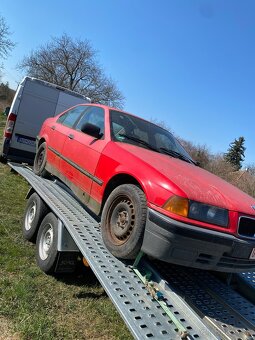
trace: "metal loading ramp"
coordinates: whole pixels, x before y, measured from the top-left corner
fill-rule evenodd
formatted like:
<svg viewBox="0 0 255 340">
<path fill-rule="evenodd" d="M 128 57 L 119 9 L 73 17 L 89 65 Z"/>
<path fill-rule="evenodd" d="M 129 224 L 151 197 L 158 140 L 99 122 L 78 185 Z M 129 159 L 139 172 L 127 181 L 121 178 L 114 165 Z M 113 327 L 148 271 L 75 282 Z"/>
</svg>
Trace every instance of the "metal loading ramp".
<svg viewBox="0 0 255 340">
<path fill-rule="evenodd" d="M 230 287 L 223 283 L 209 272 L 190 268 L 184 270 L 180 267 L 165 264 L 160 261 L 154 264 L 159 273 L 164 273 L 164 277 L 171 285 L 174 290 L 188 302 L 188 303 L 200 316 L 207 325 L 218 333 L 221 339 L 237 340 L 246 339 L 255 339 L 255 305 L 239 294 Z M 253 294 L 255 293 L 254 289 Z"/>
<path fill-rule="evenodd" d="M 229 287 L 218 281 L 214 292 L 209 300 L 208 293 L 205 288 L 210 289 L 216 279 L 209 273 L 202 271 L 200 278 L 198 275 L 199 271 L 195 271 L 182 267 L 159 264 L 152 264 L 142 259 L 141 263 L 142 267 L 151 270 L 155 279 L 163 294 L 167 307 L 186 331 L 185 333 L 181 333 L 176 325 L 152 296 L 127 262 L 120 261 L 110 254 L 103 244 L 98 223 L 75 198 L 55 182 L 38 177 L 27 167 L 11 163 L 9 165 L 17 172 L 24 177 L 64 224 L 83 255 L 132 333 L 135 339 L 178 339 L 182 338 L 189 339 L 255 339 L 255 306 L 239 295 Z M 233 297 L 236 302 L 228 307 L 217 308 L 219 323 L 212 321 L 216 318 L 210 314 L 220 302 L 225 299 L 224 289 L 228 289 L 227 300 L 231 301 L 233 292 Z M 230 314 L 223 323 L 221 313 L 227 309 Z M 232 322 L 233 316 L 238 324 Z M 210 280 L 204 280 L 209 274 Z M 183 289 L 176 289 L 177 285 Z M 196 298 L 199 302 L 193 303 Z M 243 303 L 246 307 L 240 308 Z M 219 303 L 221 294 L 223 298 Z M 210 299 L 215 302 L 208 303 Z M 250 304 L 247 310 L 247 303 Z M 187 287 L 186 291 L 183 287 Z"/>
</svg>

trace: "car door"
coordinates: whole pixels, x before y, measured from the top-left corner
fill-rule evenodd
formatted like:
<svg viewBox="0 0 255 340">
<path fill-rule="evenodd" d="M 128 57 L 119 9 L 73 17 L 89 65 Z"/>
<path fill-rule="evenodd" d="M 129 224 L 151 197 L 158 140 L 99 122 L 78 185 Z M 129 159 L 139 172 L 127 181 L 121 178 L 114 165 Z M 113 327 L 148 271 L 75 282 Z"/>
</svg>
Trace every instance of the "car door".
<svg viewBox="0 0 255 340">
<path fill-rule="evenodd" d="M 88 106 L 86 110 L 77 123 L 75 127 L 72 131 L 72 138 L 66 138 L 63 150 L 63 156 L 68 165 L 61 169 L 67 178 L 78 187 L 81 195 L 82 193 L 82 199 L 86 204 L 90 199 L 90 194 L 92 182 L 95 182 L 101 185 L 101 179 L 95 177 L 95 171 L 102 151 L 107 143 L 104 137 L 105 123 L 105 112 L 103 108 L 96 106 Z M 102 137 L 98 139 L 82 132 L 81 130 L 82 126 L 87 123 L 93 124 L 99 127 Z"/>
<path fill-rule="evenodd" d="M 47 158 L 48 162 L 52 164 L 56 172 L 61 172 L 60 166 L 63 161 L 63 157 L 62 153 L 66 138 L 72 133 L 72 126 L 74 125 L 86 108 L 83 106 L 77 106 L 65 112 L 55 121 L 51 122 L 50 127 L 51 133 L 49 134 L 48 149 L 48 154 Z"/>
</svg>

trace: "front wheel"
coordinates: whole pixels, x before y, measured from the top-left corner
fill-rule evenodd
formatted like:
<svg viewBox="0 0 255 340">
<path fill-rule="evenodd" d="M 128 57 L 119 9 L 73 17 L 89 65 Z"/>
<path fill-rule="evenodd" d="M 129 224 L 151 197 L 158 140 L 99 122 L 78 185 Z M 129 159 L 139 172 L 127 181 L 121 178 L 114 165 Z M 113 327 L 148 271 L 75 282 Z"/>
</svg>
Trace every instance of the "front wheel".
<svg viewBox="0 0 255 340">
<path fill-rule="evenodd" d="M 106 246 L 113 255 L 119 258 L 126 259 L 134 259 L 141 249 L 146 221 L 147 215 L 147 205 L 144 193 L 138 186 L 131 184 L 124 184 L 114 189 L 108 198 L 103 209 L 102 216 L 102 237 Z"/>
<path fill-rule="evenodd" d="M 49 177 L 49 172 L 45 169 L 47 160 L 47 151 L 46 142 L 43 142 L 38 148 L 35 156 L 34 163 L 34 167 L 33 169 L 35 174 L 45 178 Z"/>
</svg>

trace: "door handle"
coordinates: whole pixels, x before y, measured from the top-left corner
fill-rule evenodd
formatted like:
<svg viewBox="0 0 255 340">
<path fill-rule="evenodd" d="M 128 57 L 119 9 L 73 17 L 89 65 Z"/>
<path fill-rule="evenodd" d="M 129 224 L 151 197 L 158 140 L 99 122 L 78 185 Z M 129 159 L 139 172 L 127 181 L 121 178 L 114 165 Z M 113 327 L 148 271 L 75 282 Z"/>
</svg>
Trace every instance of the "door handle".
<svg viewBox="0 0 255 340">
<path fill-rule="evenodd" d="M 73 134 L 69 134 L 68 137 L 70 139 L 74 139 L 74 135 Z"/>
<path fill-rule="evenodd" d="M 51 126 L 51 129 L 54 130 L 56 129 L 56 126 L 52 125 L 54 126 Z"/>
</svg>

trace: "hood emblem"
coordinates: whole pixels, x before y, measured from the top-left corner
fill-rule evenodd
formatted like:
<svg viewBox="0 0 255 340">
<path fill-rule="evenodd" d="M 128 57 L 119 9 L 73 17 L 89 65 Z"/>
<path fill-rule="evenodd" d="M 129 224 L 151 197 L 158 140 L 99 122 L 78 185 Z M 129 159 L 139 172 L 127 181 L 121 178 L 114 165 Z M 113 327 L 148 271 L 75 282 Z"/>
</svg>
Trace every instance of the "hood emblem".
<svg viewBox="0 0 255 340">
<path fill-rule="evenodd" d="M 255 210 L 255 205 L 252 205 L 251 208 Z"/>
</svg>

